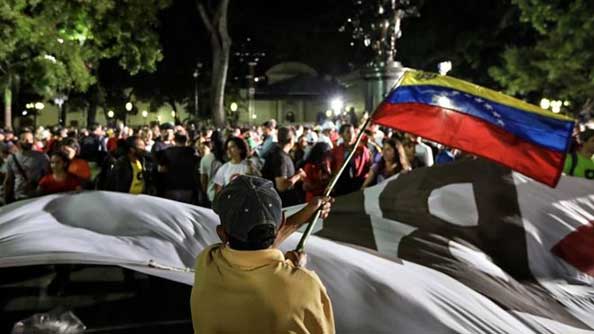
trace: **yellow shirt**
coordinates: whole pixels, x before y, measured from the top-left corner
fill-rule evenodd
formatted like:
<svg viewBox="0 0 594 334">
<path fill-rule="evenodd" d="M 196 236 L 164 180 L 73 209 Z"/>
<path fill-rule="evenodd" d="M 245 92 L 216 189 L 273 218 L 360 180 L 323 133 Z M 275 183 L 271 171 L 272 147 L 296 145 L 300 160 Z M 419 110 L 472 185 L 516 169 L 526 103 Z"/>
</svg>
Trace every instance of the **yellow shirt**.
<svg viewBox="0 0 594 334">
<path fill-rule="evenodd" d="M 134 194 L 142 194 L 144 189 L 143 168 L 142 163 L 138 160 L 134 161 L 136 162 L 131 162 L 132 170 L 132 181 L 130 187 L 129 193 Z"/>
<path fill-rule="evenodd" d="M 225 333 L 335 333 L 334 321 L 331 303 L 325 288 L 315 273 L 303 268 L 297 268 L 289 260 L 285 260 L 283 253 L 276 249 L 270 249 L 255 251 L 238 251 L 219 244 L 206 248 L 197 258 L 195 280 L 190 299 L 193 325 L 195 334 Z"/>
</svg>

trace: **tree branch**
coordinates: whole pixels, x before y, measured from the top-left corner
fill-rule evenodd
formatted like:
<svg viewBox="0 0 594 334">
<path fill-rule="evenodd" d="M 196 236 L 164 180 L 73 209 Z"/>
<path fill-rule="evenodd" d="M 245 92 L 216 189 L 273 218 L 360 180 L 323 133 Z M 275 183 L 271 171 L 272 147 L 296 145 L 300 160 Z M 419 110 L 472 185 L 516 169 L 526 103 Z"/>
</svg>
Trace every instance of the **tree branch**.
<svg viewBox="0 0 594 334">
<path fill-rule="evenodd" d="M 200 0 L 196 0 L 196 2 L 197 8 L 204 24 L 208 31 L 212 34 L 216 34 L 216 31 L 213 25 L 207 12 L 207 10 L 204 6 L 204 5 Z"/>
<path fill-rule="evenodd" d="M 219 35 L 219 39 L 222 46 L 225 43 L 229 43 L 230 37 L 228 33 L 227 22 L 227 16 L 229 0 L 222 0 L 222 1 L 218 8 L 217 14 L 217 28 Z"/>
</svg>

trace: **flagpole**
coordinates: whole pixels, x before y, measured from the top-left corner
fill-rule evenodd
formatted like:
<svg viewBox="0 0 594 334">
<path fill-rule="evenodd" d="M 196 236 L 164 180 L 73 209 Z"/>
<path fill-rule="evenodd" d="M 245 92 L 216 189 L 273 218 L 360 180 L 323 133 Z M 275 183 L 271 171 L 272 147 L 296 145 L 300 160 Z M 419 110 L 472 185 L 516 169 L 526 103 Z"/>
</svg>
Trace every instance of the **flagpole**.
<svg viewBox="0 0 594 334">
<path fill-rule="evenodd" d="M 377 108 L 368 116 L 363 125 L 359 130 L 355 143 L 352 149 L 338 171 L 333 177 L 324 192 L 324 197 L 329 197 L 338 180 L 348 165 L 355 153 L 362 139 L 363 134 L 371 122 L 373 114 L 377 111 Z M 303 252 L 305 243 L 312 232 L 318 219 L 320 218 L 322 205 L 317 210 L 312 220 L 308 224 L 295 250 L 299 252 Z M 389 92 L 391 92 L 399 86 L 402 81 L 407 70 L 405 69 L 397 80 L 392 88 Z"/>
</svg>

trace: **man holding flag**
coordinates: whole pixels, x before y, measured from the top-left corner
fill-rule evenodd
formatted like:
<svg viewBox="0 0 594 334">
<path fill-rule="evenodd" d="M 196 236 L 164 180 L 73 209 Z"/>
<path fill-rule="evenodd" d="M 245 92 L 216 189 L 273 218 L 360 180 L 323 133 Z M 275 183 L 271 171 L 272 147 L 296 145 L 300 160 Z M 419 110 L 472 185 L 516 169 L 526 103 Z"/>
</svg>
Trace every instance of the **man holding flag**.
<svg viewBox="0 0 594 334">
<path fill-rule="evenodd" d="M 195 333 L 334 333 L 334 318 L 331 303 L 324 286 L 316 274 L 302 267 L 305 254 L 301 252 L 287 252 L 286 257 L 276 247 L 307 220 L 315 211 L 320 210 L 322 219 L 328 216 L 332 202 L 330 198 L 315 198 L 300 211 L 288 219 L 284 218 L 281 200 L 271 181 L 256 177 L 242 175 L 235 178 L 216 195 L 213 204 L 213 209 L 222 223 L 216 228 L 222 243 L 211 246 L 202 251 L 197 259 L 195 281 L 191 297 L 192 318 Z"/>
</svg>

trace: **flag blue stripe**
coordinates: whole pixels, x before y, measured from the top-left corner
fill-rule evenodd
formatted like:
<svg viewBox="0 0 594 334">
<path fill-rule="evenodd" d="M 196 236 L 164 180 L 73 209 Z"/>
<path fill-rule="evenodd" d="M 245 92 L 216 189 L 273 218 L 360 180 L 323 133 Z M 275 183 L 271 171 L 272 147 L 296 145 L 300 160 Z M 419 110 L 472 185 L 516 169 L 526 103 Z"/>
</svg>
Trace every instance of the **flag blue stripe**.
<svg viewBox="0 0 594 334">
<path fill-rule="evenodd" d="M 528 112 L 464 92 L 442 86 L 428 85 L 408 85 L 399 87 L 387 97 L 386 102 L 391 104 L 408 103 L 417 103 L 435 106 L 476 117 L 501 128 L 521 138 L 543 147 L 560 152 L 567 152 L 573 128 L 573 122 L 548 117 L 535 113 Z"/>
</svg>

